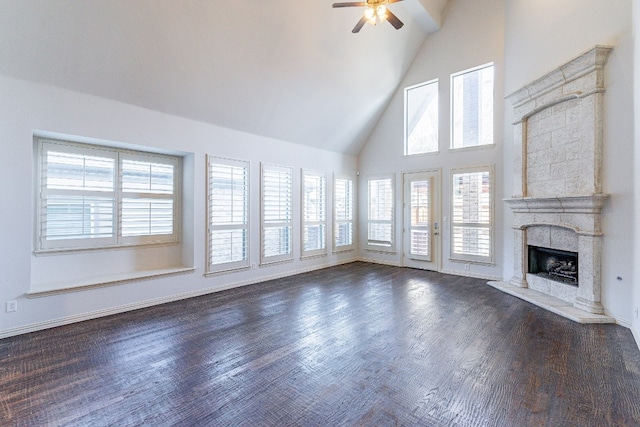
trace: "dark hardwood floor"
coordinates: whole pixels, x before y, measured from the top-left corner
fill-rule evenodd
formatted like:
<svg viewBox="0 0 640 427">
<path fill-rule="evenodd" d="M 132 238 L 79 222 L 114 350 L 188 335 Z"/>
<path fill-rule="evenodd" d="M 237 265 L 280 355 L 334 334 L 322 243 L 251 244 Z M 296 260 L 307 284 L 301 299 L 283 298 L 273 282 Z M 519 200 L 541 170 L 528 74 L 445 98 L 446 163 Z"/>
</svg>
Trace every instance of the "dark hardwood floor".
<svg viewBox="0 0 640 427">
<path fill-rule="evenodd" d="M 628 329 L 613 325 L 580 325 L 495 290 L 480 280 L 364 263 L 355 263 L 12 338 L 0 340 L 0 426 L 168 426 L 331 426 L 335 425 L 506 426 L 640 426 L 640 354 Z"/>
</svg>

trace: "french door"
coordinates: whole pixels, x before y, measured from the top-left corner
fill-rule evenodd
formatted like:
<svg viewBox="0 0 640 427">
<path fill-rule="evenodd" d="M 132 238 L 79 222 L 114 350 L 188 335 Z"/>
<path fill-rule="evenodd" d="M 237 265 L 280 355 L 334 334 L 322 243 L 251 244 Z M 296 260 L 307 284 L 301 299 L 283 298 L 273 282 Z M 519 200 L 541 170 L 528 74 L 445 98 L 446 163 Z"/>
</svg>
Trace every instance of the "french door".
<svg viewBox="0 0 640 427">
<path fill-rule="evenodd" d="M 404 187 L 403 198 L 403 265 L 408 267 L 439 271 L 440 267 L 441 246 L 440 213 L 440 176 L 439 171 L 428 171 L 424 172 L 404 173 L 403 178 Z"/>
</svg>

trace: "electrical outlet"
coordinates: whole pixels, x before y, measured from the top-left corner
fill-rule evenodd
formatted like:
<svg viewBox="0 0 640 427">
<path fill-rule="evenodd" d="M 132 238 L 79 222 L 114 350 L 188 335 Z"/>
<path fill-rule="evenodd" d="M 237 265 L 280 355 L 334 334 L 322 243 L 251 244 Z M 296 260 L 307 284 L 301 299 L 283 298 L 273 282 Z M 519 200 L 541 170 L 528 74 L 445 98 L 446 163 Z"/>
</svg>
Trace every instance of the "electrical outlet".
<svg viewBox="0 0 640 427">
<path fill-rule="evenodd" d="M 257 264 L 255 263 L 254 262 L 251 266 L 252 269 L 256 269 L 257 268 Z"/>
<path fill-rule="evenodd" d="M 13 312 L 17 312 L 17 301 L 15 300 L 11 300 L 13 301 L 7 301 L 6 304 L 6 312 L 8 313 Z"/>
<path fill-rule="evenodd" d="M 467 272 L 470 268 L 470 264 L 464 264 L 464 268 Z"/>
</svg>

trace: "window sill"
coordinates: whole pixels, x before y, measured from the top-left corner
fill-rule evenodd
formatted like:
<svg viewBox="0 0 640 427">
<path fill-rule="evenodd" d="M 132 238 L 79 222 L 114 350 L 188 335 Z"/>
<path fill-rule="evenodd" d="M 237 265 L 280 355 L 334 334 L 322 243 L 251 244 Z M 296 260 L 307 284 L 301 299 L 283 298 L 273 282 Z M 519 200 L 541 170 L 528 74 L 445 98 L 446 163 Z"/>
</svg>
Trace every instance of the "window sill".
<svg viewBox="0 0 640 427">
<path fill-rule="evenodd" d="M 411 158 L 418 157 L 416 158 L 423 157 L 434 156 L 439 154 L 441 152 L 438 150 L 436 151 L 426 152 L 422 153 L 406 154 L 405 152 L 404 157 L 407 158 Z"/>
<path fill-rule="evenodd" d="M 64 293 L 87 290 L 95 288 L 115 285 L 138 281 L 158 278 L 180 274 L 191 273 L 195 271 L 195 267 L 176 267 L 172 268 L 138 271 L 113 275 L 96 277 L 59 282 L 32 284 L 30 290 L 27 294 L 27 298 L 35 298 Z"/>
<path fill-rule="evenodd" d="M 204 277 L 211 277 L 228 274 L 244 271 L 249 270 L 253 269 L 252 268 L 251 266 L 243 266 L 241 267 L 224 269 L 218 270 L 214 270 L 205 272 Z"/>
<path fill-rule="evenodd" d="M 395 255 L 396 253 L 396 251 L 395 250 L 391 248 L 387 249 L 381 248 L 365 248 L 365 251 L 375 253 L 386 254 Z"/>
<path fill-rule="evenodd" d="M 497 144 L 495 143 L 491 143 L 493 144 L 486 144 L 473 146 L 456 148 L 450 147 L 449 150 L 451 152 L 462 152 L 478 150 L 495 148 Z"/>
</svg>

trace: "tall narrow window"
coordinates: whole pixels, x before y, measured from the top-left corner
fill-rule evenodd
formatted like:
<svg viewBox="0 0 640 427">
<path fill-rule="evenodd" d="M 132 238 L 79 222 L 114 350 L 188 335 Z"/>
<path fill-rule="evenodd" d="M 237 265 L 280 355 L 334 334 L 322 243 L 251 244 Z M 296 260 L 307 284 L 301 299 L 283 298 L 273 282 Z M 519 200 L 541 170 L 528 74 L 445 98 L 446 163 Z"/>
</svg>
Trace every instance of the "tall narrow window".
<svg viewBox="0 0 640 427">
<path fill-rule="evenodd" d="M 394 183 L 393 175 L 383 175 L 385 176 L 370 177 L 368 181 L 368 233 L 367 244 L 369 249 L 392 252 L 394 249 Z"/>
<path fill-rule="evenodd" d="M 452 139 L 451 148 L 455 149 L 493 144 L 493 100 L 494 78 L 494 64 L 490 64 L 452 75 L 451 80 L 452 102 Z"/>
<path fill-rule="evenodd" d="M 249 162 L 208 157 L 208 272 L 215 272 L 245 268 L 250 266 L 249 253 Z"/>
<path fill-rule="evenodd" d="M 493 167 L 479 167 L 454 170 L 452 174 L 452 195 L 451 258 L 456 259 L 483 262 L 492 262 L 492 187 Z"/>
<path fill-rule="evenodd" d="M 93 248 L 174 242 L 178 242 L 178 208 L 180 200 L 179 181 L 181 160 L 176 157 L 59 140 L 37 138 L 38 152 L 38 177 L 36 191 L 38 195 L 37 251 Z"/>
<path fill-rule="evenodd" d="M 438 152 L 438 81 L 434 80 L 411 87 L 405 89 L 405 155 L 410 155 Z"/>
<path fill-rule="evenodd" d="M 302 172 L 302 211 L 303 215 L 302 226 L 302 257 L 322 255 L 327 253 L 326 238 L 326 173 L 310 171 L 306 170 Z"/>
<path fill-rule="evenodd" d="M 354 181 L 352 177 L 340 175 L 334 176 L 334 252 L 349 250 L 354 249 Z"/>
<path fill-rule="evenodd" d="M 263 164 L 262 169 L 262 222 L 261 263 L 265 264 L 293 259 L 292 248 L 292 168 Z"/>
</svg>

